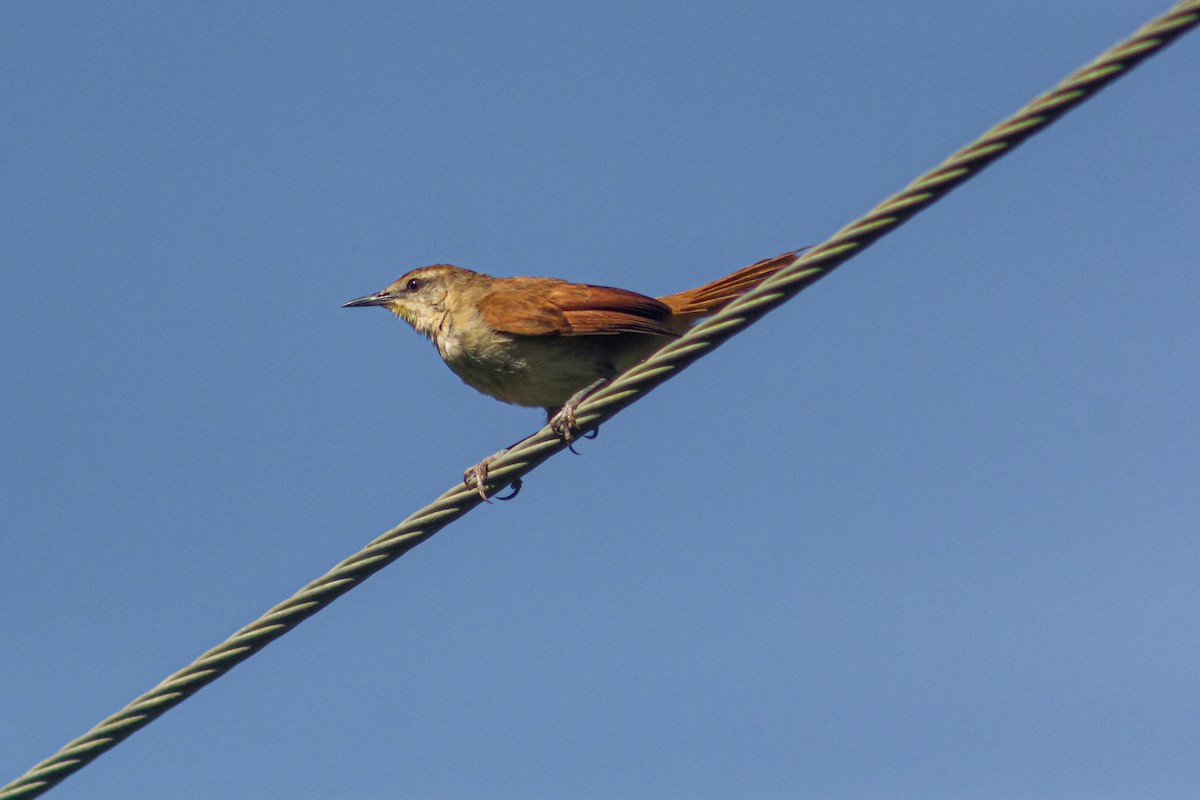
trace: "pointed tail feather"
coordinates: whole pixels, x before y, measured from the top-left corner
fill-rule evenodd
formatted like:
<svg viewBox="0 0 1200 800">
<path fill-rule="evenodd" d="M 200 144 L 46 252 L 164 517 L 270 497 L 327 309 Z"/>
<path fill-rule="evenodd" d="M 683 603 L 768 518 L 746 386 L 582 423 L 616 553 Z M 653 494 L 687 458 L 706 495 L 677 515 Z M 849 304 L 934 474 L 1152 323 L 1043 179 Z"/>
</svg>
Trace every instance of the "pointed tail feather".
<svg viewBox="0 0 1200 800">
<path fill-rule="evenodd" d="M 759 284 L 796 259 L 806 247 L 752 264 L 697 288 L 657 298 L 662 302 L 670 306 L 675 316 L 685 322 L 688 327 L 697 319 L 714 314 L 730 302 Z"/>
</svg>

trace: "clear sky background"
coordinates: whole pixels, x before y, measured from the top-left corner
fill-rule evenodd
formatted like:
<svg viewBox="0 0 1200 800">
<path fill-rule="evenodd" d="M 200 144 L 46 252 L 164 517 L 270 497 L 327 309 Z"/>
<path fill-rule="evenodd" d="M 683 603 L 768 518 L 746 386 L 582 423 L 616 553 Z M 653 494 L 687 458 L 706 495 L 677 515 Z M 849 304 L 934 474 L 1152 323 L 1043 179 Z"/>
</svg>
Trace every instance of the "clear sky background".
<svg viewBox="0 0 1200 800">
<path fill-rule="evenodd" d="M 1200 271 L 1199 38 L 1192 34 L 603 428 L 599 438 L 533 472 L 518 502 L 482 507 L 62 784 L 53 797 L 826 798 L 1194 798 L 1200 790 Z M 816 243 L 1167 6 L 1167 1 L 568 4 L 559 3 L 0 3 L 0 376 L 0 783 L 14 777 L 453 484 L 467 466 L 540 426 L 540 412 L 501 405 L 461 385 L 425 341 L 382 311 L 338 308 L 416 266 L 443 260 L 501 275 L 551 275 L 665 295 L 797 246 Z"/>
</svg>

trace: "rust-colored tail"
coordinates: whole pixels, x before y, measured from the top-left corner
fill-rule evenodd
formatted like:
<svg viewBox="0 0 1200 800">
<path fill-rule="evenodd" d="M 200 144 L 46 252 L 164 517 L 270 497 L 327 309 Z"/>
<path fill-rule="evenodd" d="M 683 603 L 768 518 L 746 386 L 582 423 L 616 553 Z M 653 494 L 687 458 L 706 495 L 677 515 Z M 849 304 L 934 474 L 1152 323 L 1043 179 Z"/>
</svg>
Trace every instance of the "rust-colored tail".
<svg viewBox="0 0 1200 800">
<path fill-rule="evenodd" d="M 742 294 L 756 286 L 793 261 L 806 247 L 750 265 L 702 286 L 678 293 L 657 298 L 671 308 L 674 315 L 688 326 L 697 319 L 714 314 Z"/>
</svg>

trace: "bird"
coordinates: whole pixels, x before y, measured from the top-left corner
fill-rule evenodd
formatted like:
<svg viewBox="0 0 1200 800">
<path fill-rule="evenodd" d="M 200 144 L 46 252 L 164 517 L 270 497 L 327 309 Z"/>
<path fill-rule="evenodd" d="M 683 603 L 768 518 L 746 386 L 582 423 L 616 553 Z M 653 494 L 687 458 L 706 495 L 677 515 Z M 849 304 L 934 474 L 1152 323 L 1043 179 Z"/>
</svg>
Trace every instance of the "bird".
<svg viewBox="0 0 1200 800">
<path fill-rule="evenodd" d="M 656 298 L 623 289 L 543 277 L 496 277 L 449 264 L 436 264 L 410 270 L 381 291 L 345 302 L 343 308 L 381 306 L 430 339 L 447 366 L 467 385 L 502 402 L 543 409 L 553 430 L 569 445 L 580 435 L 574 413 L 587 396 L 695 325 L 797 259 L 800 249 L 758 262 L 696 288 Z M 463 480 L 475 483 L 485 500 L 486 467 L 499 453 L 466 472 Z"/>
</svg>

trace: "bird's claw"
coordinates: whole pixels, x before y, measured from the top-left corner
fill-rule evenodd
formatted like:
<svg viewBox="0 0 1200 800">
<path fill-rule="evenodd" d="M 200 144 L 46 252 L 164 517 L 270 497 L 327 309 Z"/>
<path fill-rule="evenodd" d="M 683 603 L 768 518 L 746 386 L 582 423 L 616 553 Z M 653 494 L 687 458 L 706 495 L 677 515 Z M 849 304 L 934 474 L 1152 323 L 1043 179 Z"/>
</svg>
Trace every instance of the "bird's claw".
<svg viewBox="0 0 1200 800">
<path fill-rule="evenodd" d="M 508 501 L 515 498 L 521 490 L 523 484 L 521 478 L 516 478 L 509 486 L 511 491 L 507 496 L 495 495 L 495 499 L 502 501 Z"/>
<path fill-rule="evenodd" d="M 573 441 L 577 438 L 579 432 L 573 408 L 569 402 L 548 420 L 550 428 L 557 436 L 563 440 L 571 451 L 575 452 L 572 446 Z"/>
<path fill-rule="evenodd" d="M 571 452 L 578 454 L 572 446 L 573 442 L 579 438 L 594 439 L 598 434 L 599 427 L 595 426 L 586 431 L 581 431 L 575 416 L 575 411 L 585 399 L 611 382 L 611 374 L 599 378 L 589 385 L 578 391 L 569 398 L 558 411 L 549 418 L 548 423 L 554 433 L 561 438 Z"/>
<path fill-rule="evenodd" d="M 574 450 L 573 442 L 579 439 L 595 439 L 599 431 L 598 426 L 585 431 L 581 431 L 576 421 L 573 404 L 567 403 L 548 421 L 552 431 L 561 438 L 571 452 L 578 455 L 578 451 Z"/>
<path fill-rule="evenodd" d="M 507 451 L 507 449 L 486 458 L 478 464 L 465 471 L 463 479 L 464 485 L 468 488 L 474 487 L 485 502 L 491 503 L 492 499 L 488 496 L 486 491 L 487 475 L 490 464 Z M 516 498 L 522 487 L 522 482 L 521 478 L 517 478 L 509 485 L 512 490 L 510 494 L 503 496 L 496 494 L 492 496 L 497 500 L 506 501 Z"/>
</svg>

